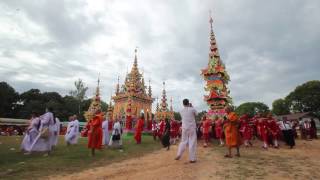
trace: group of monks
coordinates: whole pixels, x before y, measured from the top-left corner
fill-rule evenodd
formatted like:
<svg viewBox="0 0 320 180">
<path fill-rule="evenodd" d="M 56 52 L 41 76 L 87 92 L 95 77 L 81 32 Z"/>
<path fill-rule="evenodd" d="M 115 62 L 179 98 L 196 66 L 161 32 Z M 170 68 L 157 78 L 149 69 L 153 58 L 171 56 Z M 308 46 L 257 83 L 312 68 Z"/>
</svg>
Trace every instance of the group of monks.
<svg viewBox="0 0 320 180">
<path fill-rule="evenodd" d="M 178 120 L 170 119 L 172 120 L 168 121 L 170 125 L 170 139 L 173 144 L 175 144 L 177 140 L 181 134 L 181 122 L 177 121 Z M 152 127 L 152 131 L 154 139 L 155 141 L 157 138 L 161 140 L 164 135 L 165 131 L 166 123 L 165 119 L 161 119 L 158 123 L 154 122 L 153 121 Z"/>
<path fill-rule="evenodd" d="M 201 132 L 201 136 L 204 141 L 204 147 L 207 147 L 211 136 L 214 137 L 220 141 L 220 146 L 223 146 L 225 142 L 227 147 L 238 147 L 242 144 L 244 144 L 246 148 L 252 146 L 252 140 L 256 137 L 261 140 L 263 144 L 262 148 L 266 149 L 269 147 L 279 148 L 279 144 L 278 142 L 282 135 L 281 125 L 273 118 L 271 113 L 264 116 L 260 114 L 255 115 L 251 118 L 246 114 L 239 117 L 233 112 L 226 110 L 227 114 L 225 117 L 221 118 L 216 117 L 213 122 L 205 115 L 202 120 L 201 124 L 199 124 L 198 128 Z M 231 156 L 230 152 L 227 156 Z M 238 152 L 237 155 L 241 155 Z"/>
</svg>

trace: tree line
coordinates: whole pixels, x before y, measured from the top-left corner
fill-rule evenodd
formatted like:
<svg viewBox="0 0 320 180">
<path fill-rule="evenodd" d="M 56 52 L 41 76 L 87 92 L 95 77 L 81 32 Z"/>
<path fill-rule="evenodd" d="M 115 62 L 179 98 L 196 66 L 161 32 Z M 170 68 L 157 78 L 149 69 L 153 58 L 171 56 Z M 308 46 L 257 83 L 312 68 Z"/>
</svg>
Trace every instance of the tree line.
<svg viewBox="0 0 320 180">
<path fill-rule="evenodd" d="M 271 112 L 275 115 L 285 115 L 291 113 L 298 113 L 309 112 L 313 113 L 316 117 L 320 117 L 320 80 L 314 80 L 306 82 L 301 85 L 297 86 L 293 91 L 283 98 L 277 99 L 273 101 L 271 111 L 267 105 L 261 102 L 246 102 L 235 108 L 235 111 L 240 115 L 247 114 L 252 117 L 254 114 L 258 113 L 265 114 Z"/>
<path fill-rule="evenodd" d="M 80 79 L 74 83 L 75 89 L 71 91 L 68 95 L 63 96 L 56 92 L 42 92 L 38 89 L 31 89 L 20 94 L 11 86 L 5 82 L 0 82 L 0 117 L 28 119 L 33 111 L 41 114 L 45 112 L 45 108 L 49 107 L 53 108 L 56 116 L 57 117 L 64 121 L 68 119 L 69 116 L 74 114 L 78 115 L 80 121 L 84 121 L 84 111 L 87 111 L 90 104 L 91 100 L 86 97 L 86 93 L 88 89 L 85 85 L 83 81 Z M 101 106 L 102 110 L 106 111 L 109 105 L 103 101 Z"/>
<path fill-rule="evenodd" d="M 86 97 L 86 92 L 88 89 L 80 78 L 74 83 L 75 89 L 71 91 L 68 95 L 62 96 L 56 92 L 42 92 L 38 89 L 31 89 L 20 94 L 6 82 L 0 82 L 0 117 L 17 118 L 27 119 L 33 111 L 40 113 L 44 113 L 46 107 L 51 107 L 56 111 L 56 116 L 65 121 L 70 115 L 77 114 L 80 120 L 84 121 L 83 113 L 87 110 L 92 100 Z M 247 114 L 251 117 L 257 113 L 265 114 L 271 112 L 275 115 L 283 115 L 291 113 L 304 112 L 312 112 L 315 116 L 320 117 L 320 80 L 312 80 L 314 81 L 309 81 L 298 86 L 284 98 L 276 99 L 272 104 L 272 109 L 262 102 L 246 102 L 234 108 L 236 113 L 239 115 Z M 106 102 L 102 101 L 102 110 L 106 112 L 108 105 Z M 178 112 L 174 112 L 175 119 L 180 120 L 181 118 Z M 198 121 L 206 111 L 202 111 L 197 117 Z"/>
</svg>

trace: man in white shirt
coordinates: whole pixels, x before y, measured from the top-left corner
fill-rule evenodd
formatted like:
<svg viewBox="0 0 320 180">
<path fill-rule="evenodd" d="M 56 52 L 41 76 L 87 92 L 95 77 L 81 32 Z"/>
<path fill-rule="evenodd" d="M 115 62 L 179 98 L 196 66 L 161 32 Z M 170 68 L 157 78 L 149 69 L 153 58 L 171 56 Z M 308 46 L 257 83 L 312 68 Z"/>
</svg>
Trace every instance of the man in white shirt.
<svg viewBox="0 0 320 180">
<path fill-rule="evenodd" d="M 178 151 L 175 160 L 179 160 L 185 150 L 187 145 L 188 145 L 189 149 L 189 157 L 190 163 L 195 163 L 196 161 L 196 148 L 197 144 L 196 125 L 195 118 L 197 113 L 195 109 L 191 106 L 188 99 L 183 99 L 183 104 L 184 108 L 181 110 L 180 114 L 182 118 L 182 136 Z"/>
</svg>

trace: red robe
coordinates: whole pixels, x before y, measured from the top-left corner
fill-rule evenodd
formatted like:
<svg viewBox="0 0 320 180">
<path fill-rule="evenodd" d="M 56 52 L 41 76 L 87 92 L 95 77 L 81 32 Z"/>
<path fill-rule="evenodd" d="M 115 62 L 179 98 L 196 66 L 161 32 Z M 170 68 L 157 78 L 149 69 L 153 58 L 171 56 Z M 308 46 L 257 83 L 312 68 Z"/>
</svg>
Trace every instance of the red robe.
<svg viewBox="0 0 320 180">
<path fill-rule="evenodd" d="M 135 133 L 134 137 L 138 145 L 139 144 L 141 143 L 141 138 L 144 125 L 144 119 L 139 119 L 137 122 L 136 126 Z"/>
<path fill-rule="evenodd" d="M 209 119 L 206 119 L 206 120 L 202 122 L 203 132 L 203 137 L 207 142 L 209 139 L 209 130 L 211 127 L 211 123 Z"/>
<path fill-rule="evenodd" d="M 219 139 L 223 138 L 223 121 L 220 119 L 219 119 L 215 121 L 215 134 L 217 139 Z"/>
<path fill-rule="evenodd" d="M 165 126 L 165 122 L 163 121 L 162 120 L 159 124 L 158 138 L 159 137 L 161 139 L 163 135 Z"/>
<path fill-rule="evenodd" d="M 251 140 L 252 136 L 253 136 L 253 132 L 252 128 L 249 124 L 248 120 L 249 120 L 248 118 L 244 118 L 240 120 L 240 128 L 239 130 L 242 135 L 243 139 L 246 140 Z"/>
<path fill-rule="evenodd" d="M 170 136 L 171 138 L 175 138 L 178 136 L 179 126 L 179 125 L 175 120 L 171 120 L 170 125 L 171 126 L 170 129 Z"/>
<path fill-rule="evenodd" d="M 259 135 L 262 140 L 262 141 L 267 142 L 268 140 L 267 122 L 265 118 L 264 117 L 261 121 L 261 117 L 256 123 L 257 129 L 257 131 Z"/>
<path fill-rule="evenodd" d="M 88 148 L 95 149 L 101 149 L 102 145 L 102 139 L 103 135 L 102 128 L 103 115 L 101 114 L 97 114 L 94 118 L 89 121 L 87 125 L 89 129 L 88 134 Z"/>
<path fill-rule="evenodd" d="M 268 132 L 272 136 L 273 140 L 278 139 L 280 134 L 280 129 L 276 122 L 273 118 L 268 118 L 267 124 Z"/>
</svg>

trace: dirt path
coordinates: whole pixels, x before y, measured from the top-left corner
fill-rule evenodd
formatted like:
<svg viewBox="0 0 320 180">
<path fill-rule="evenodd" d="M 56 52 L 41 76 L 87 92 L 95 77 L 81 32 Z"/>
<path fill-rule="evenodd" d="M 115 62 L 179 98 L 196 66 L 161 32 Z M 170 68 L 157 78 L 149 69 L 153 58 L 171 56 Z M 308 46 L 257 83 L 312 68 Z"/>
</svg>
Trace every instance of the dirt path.
<svg viewBox="0 0 320 180">
<path fill-rule="evenodd" d="M 320 141 L 298 141 L 296 149 L 290 150 L 284 147 L 280 149 L 270 149 L 267 151 L 262 150 L 257 144 L 254 148 L 242 149 L 242 158 L 237 158 L 227 159 L 223 158 L 225 148 L 217 147 L 204 148 L 199 146 L 197 151 L 198 155 L 198 162 L 194 164 L 190 164 L 186 152 L 180 161 L 173 160 L 177 150 L 177 146 L 172 146 L 171 150 L 167 151 L 163 149 L 153 153 L 144 156 L 140 158 L 136 158 L 92 169 L 66 176 L 54 176 L 49 178 L 54 179 L 74 179 L 78 180 L 109 179 L 128 179 L 132 180 L 139 179 L 144 179 L 148 180 L 155 179 L 182 179 L 186 180 L 203 179 L 276 179 L 316 179 L 320 177 L 318 170 L 320 166 Z"/>
</svg>

